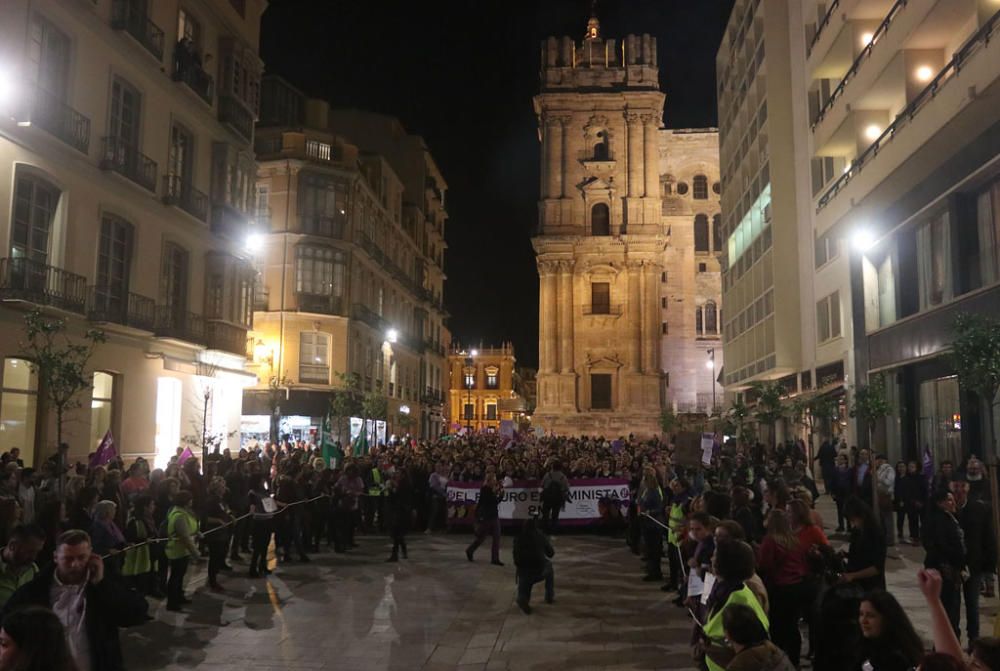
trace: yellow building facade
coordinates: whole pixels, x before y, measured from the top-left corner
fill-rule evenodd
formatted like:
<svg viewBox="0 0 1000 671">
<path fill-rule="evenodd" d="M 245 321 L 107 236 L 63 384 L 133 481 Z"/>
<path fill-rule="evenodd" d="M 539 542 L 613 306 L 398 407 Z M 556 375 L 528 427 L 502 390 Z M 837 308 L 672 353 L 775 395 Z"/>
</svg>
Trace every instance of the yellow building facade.
<svg viewBox="0 0 1000 671">
<path fill-rule="evenodd" d="M 450 433 L 466 431 L 493 433 L 499 432 L 501 420 L 512 420 L 516 425 L 524 415 L 524 400 L 516 390 L 516 360 L 512 343 L 505 343 L 498 347 L 463 348 L 454 346 L 449 353 L 449 403 Z"/>
<path fill-rule="evenodd" d="M 279 78 L 265 78 L 257 143 L 258 279 L 253 336 L 258 385 L 246 394 L 244 417 L 248 433 L 265 434 L 277 395 L 282 434 L 305 440 L 315 439 L 328 409 L 331 391 L 343 385 L 343 376 L 356 375 L 362 392 L 385 395 L 387 413 L 375 427 L 374 441 L 408 433 L 433 439 L 443 431 L 445 361 L 442 331 L 444 193 L 447 186 L 420 138 L 406 134 L 396 119 L 372 114 L 375 131 L 371 134 L 354 123 L 366 119 L 365 113 L 340 114 L 325 102 L 309 98 Z M 399 138 L 395 150 L 376 141 L 381 125 L 387 138 Z"/>
</svg>

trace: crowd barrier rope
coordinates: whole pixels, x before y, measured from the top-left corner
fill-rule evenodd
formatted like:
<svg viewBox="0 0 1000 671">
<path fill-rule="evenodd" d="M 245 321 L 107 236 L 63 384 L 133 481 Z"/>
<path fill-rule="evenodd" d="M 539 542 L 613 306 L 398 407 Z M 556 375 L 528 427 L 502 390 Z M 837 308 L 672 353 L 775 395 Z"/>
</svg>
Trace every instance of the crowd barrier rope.
<svg viewBox="0 0 1000 671">
<path fill-rule="evenodd" d="M 330 494 L 323 494 L 313 498 L 290 503 L 273 512 L 250 512 L 235 518 L 223 524 L 191 535 L 196 542 L 211 534 L 234 525 L 244 519 L 251 517 L 258 519 L 271 519 L 283 513 L 290 508 L 300 505 L 314 502 L 326 498 L 331 498 Z M 102 555 L 100 559 L 105 560 L 154 543 L 161 543 L 180 538 L 180 536 L 149 538 Z M 362 494 L 358 497 L 367 496 L 369 494 Z"/>
</svg>

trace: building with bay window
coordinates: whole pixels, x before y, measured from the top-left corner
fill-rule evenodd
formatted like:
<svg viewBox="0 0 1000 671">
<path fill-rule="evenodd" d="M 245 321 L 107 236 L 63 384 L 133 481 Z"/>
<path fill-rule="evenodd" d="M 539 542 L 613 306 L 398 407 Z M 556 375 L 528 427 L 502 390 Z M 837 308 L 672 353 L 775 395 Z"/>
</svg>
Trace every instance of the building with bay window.
<svg viewBox="0 0 1000 671">
<path fill-rule="evenodd" d="M 257 281 L 253 339 L 259 384 L 245 392 L 245 433 L 263 438 L 270 432 L 275 393 L 280 397 L 280 434 L 306 440 L 313 439 L 328 409 L 330 391 L 342 384 L 343 375 L 356 375 L 362 391 L 384 394 L 388 409 L 380 437 L 407 433 L 434 438 L 443 432 L 444 347 L 443 330 L 444 181 L 420 137 L 407 134 L 396 119 L 360 112 L 331 110 L 326 102 L 310 98 L 279 77 L 267 77 L 264 82 L 261 120 L 257 128 L 256 238 L 261 243 L 256 253 Z"/>
<path fill-rule="evenodd" d="M 187 436 L 200 436 L 202 416 L 207 416 L 207 431 L 237 447 L 242 387 L 254 378 L 244 370 L 247 334 L 252 316 L 253 269 L 244 250 L 255 169 L 252 147 L 262 65 L 257 54 L 263 0 L 209 0 L 204 2 L 117 0 L 12 0 L 0 4 L 0 70 L 4 72 L 0 109 L 0 234 L 6 247 L 0 257 L 0 350 L 4 356 L 0 390 L 0 451 L 19 446 L 29 465 L 54 450 L 54 427 L 31 363 L 19 354 L 24 312 L 36 308 L 67 321 L 69 333 L 79 336 L 88 326 L 102 329 L 109 337 L 92 358 L 93 384 L 65 426 L 71 458 L 85 458 L 109 429 L 125 457 L 144 456 L 163 465 Z"/>
</svg>

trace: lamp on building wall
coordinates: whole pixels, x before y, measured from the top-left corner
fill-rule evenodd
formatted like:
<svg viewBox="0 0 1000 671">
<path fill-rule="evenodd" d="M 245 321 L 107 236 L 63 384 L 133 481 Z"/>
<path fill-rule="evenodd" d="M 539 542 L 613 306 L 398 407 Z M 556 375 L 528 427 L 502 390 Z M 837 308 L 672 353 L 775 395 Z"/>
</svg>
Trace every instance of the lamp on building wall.
<svg viewBox="0 0 1000 671">
<path fill-rule="evenodd" d="M 273 348 L 264 343 L 263 339 L 258 339 L 255 344 L 254 351 L 254 358 L 257 363 L 266 363 L 269 368 L 273 366 L 274 356 Z"/>
<path fill-rule="evenodd" d="M 393 344 L 397 342 L 399 337 L 398 330 L 394 328 L 389 328 L 386 332 L 386 341 Z"/>
<path fill-rule="evenodd" d="M 264 237 L 262 234 L 252 232 L 247 235 L 245 242 L 245 247 L 248 252 L 254 255 L 262 249 L 264 241 Z"/>
<path fill-rule="evenodd" d="M 715 348 L 708 348 L 707 352 L 709 357 L 708 361 L 706 363 L 706 367 L 710 370 L 711 378 L 712 400 L 712 409 L 708 416 L 714 415 L 716 404 L 716 396 L 715 361 Z"/>
</svg>

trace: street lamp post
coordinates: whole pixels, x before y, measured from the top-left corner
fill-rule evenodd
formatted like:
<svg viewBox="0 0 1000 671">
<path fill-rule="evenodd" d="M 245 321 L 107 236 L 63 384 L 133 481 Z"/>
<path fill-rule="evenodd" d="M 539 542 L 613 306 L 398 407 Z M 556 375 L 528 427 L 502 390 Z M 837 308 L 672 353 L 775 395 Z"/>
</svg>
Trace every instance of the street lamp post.
<svg viewBox="0 0 1000 671">
<path fill-rule="evenodd" d="M 466 370 L 465 379 L 467 390 L 467 402 L 466 407 L 467 433 L 471 434 L 472 429 L 471 425 L 473 413 L 468 410 L 472 405 L 472 388 L 475 381 L 474 357 L 478 354 L 477 350 L 473 349 L 468 357 L 465 358 L 465 362 Z M 469 370 L 471 370 L 471 378 L 470 375 Z"/>
<path fill-rule="evenodd" d="M 708 348 L 707 352 L 710 359 L 706 362 L 706 366 L 710 371 L 711 375 L 712 407 L 709 416 L 714 414 L 716 406 L 716 391 L 715 387 L 716 383 L 715 376 L 715 355 L 714 357 L 715 349 L 713 348 Z"/>
</svg>

